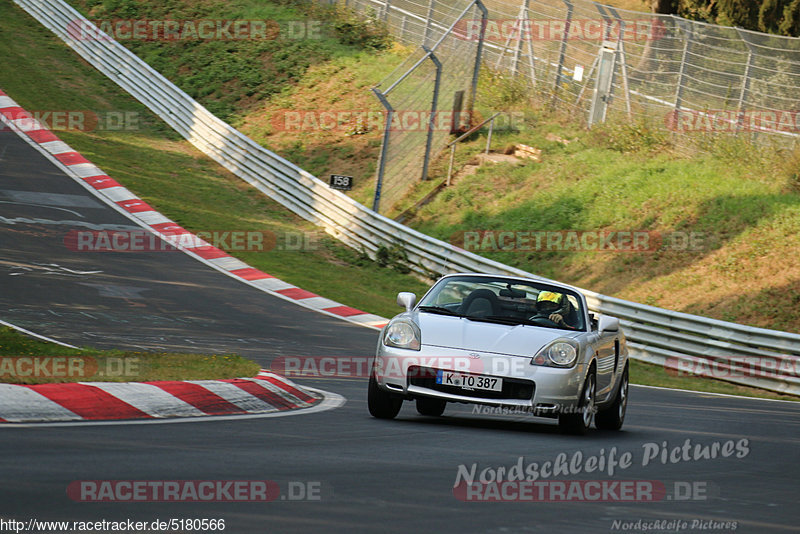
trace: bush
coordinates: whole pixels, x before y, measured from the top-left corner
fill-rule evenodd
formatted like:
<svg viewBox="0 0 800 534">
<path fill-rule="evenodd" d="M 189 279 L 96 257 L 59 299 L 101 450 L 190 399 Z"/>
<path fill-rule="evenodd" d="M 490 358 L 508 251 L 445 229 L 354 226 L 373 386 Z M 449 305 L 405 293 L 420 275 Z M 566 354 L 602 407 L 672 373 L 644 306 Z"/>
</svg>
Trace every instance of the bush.
<svg viewBox="0 0 800 534">
<path fill-rule="evenodd" d="M 602 124 L 594 126 L 592 130 L 594 141 L 603 147 L 623 153 L 660 151 L 671 148 L 671 143 L 668 132 L 660 128 L 654 127 L 648 120 L 640 120 L 636 122 L 618 121 L 608 121 Z"/>
<path fill-rule="evenodd" d="M 333 29 L 339 41 L 344 44 L 357 46 L 374 50 L 381 50 L 390 48 L 392 41 L 388 28 L 383 22 L 378 20 L 374 12 L 370 13 L 364 18 L 347 8 L 339 7 L 333 12 L 334 16 Z"/>
</svg>

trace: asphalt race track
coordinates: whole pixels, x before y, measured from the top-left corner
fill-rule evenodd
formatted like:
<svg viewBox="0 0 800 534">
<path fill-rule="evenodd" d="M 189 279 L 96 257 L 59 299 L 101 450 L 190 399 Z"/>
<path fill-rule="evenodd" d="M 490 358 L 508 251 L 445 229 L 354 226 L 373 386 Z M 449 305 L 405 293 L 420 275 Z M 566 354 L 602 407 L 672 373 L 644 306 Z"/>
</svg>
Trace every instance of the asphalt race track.
<svg viewBox="0 0 800 534">
<path fill-rule="evenodd" d="M 297 379 L 299 383 L 344 395 L 347 404 L 332 411 L 276 418 L 157 424 L 0 428 L 0 516 L 1 520 L 142 521 L 181 519 L 225 519 L 225 533 L 288 532 L 640 532 L 796 532 L 800 527 L 800 404 L 633 387 L 624 432 L 571 437 L 560 435 L 553 421 L 517 415 L 477 415 L 471 407 L 450 405 L 442 418 L 420 417 L 408 402 L 395 422 L 372 419 L 366 409 L 366 380 L 355 378 Z M 0 131 L 0 319 L 70 344 L 122 349 L 239 352 L 266 367 L 278 356 L 368 357 L 374 350 L 377 332 L 319 314 L 263 293 L 209 268 L 181 253 L 79 253 L 65 247 L 64 234 L 76 228 L 132 227 L 132 223 L 68 177 L 13 133 Z M 75 481 L 275 481 L 282 495 L 271 502 L 78 502 L 67 489 Z M 490 478 L 501 468 L 511 473 L 516 464 L 538 475 L 553 502 L 463 502 L 453 493 L 458 473 L 474 472 Z M 624 497 L 625 480 L 663 489 L 663 493 Z M 592 482 L 568 486 L 584 488 L 583 498 L 556 493 L 569 480 Z M 568 475 L 549 473 L 553 466 L 574 464 Z M 587 489 L 599 483 L 604 488 L 601 500 Z M 608 467 L 627 453 L 629 463 Z M 715 451 L 714 458 L 703 458 L 703 451 Z"/>
</svg>

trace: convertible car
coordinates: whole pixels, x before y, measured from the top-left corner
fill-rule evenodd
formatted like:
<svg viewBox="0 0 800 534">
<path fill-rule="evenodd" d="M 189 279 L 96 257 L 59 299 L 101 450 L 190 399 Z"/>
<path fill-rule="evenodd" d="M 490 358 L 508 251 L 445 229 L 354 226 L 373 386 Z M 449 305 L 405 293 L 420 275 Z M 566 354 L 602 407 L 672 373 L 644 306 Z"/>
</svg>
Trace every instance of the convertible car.
<svg viewBox="0 0 800 534">
<path fill-rule="evenodd" d="M 584 295 L 570 286 L 515 277 L 470 273 L 443 276 L 417 303 L 414 293 L 400 292 L 396 301 L 407 310 L 393 318 L 381 331 L 368 386 L 369 412 L 376 418 L 393 419 L 398 413 L 404 400 L 415 400 L 418 413 L 428 416 L 441 416 L 448 402 L 470 403 L 537 416 L 558 418 L 559 426 L 567 433 L 584 434 L 594 421 L 596 428 L 618 430 L 623 426 L 628 398 L 628 357 L 625 337 L 616 318 L 589 313 Z"/>
</svg>

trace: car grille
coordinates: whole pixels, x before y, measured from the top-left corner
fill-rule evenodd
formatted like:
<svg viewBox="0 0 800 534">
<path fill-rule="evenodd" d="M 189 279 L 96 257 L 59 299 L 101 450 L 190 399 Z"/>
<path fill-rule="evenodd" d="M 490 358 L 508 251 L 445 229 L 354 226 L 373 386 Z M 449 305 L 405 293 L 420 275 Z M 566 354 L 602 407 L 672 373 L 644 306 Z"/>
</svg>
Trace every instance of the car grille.
<svg viewBox="0 0 800 534">
<path fill-rule="evenodd" d="M 436 383 L 437 369 L 417 366 L 410 366 L 408 370 L 408 381 L 410 385 L 426 388 L 432 390 L 456 395 L 487 399 L 508 399 L 531 400 L 534 392 L 534 385 L 531 381 L 520 379 L 501 377 L 503 381 L 502 391 L 491 391 L 476 389 L 470 390 L 459 387 L 440 384 Z"/>
</svg>

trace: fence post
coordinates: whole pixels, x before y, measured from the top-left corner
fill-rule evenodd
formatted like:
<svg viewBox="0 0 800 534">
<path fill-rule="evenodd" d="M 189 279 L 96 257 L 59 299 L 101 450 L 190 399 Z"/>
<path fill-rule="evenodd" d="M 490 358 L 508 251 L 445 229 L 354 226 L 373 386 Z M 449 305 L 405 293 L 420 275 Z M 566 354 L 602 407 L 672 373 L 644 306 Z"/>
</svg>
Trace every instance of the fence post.
<svg viewBox="0 0 800 534">
<path fill-rule="evenodd" d="M 613 74 L 615 69 L 616 47 L 615 43 L 608 41 L 604 41 L 598 56 L 599 59 L 595 84 L 589 115 L 588 122 L 589 127 L 598 122 L 603 122 L 605 119 L 607 108 L 612 89 Z"/>
<path fill-rule="evenodd" d="M 425 46 L 421 47 L 428 53 L 428 57 L 434 64 L 436 69 L 433 93 L 430 116 L 428 124 L 426 144 L 421 180 L 424 181 L 428 179 L 428 171 L 434 131 L 440 86 L 442 68 L 442 64 L 433 52 Z"/>
<path fill-rule="evenodd" d="M 448 172 L 446 181 L 446 185 L 448 188 L 451 184 L 451 180 L 455 154 L 456 147 L 456 143 L 451 144 L 451 152 L 450 156 Z"/>
<path fill-rule="evenodd" d="M 521 22 L 523 15 L 523 8 L 521 8 L 517 18 L 516 23 L 500 50 L 498 57 L 495 63 L 495 69 L 499 71 L 501 63 L 506 52 L 513 38 L 515 33 L 518 33 L 519 27 L 519 23 Z M 516 68 L 515 64 L 512 68 L 512 76 Z M 515 60 L 517 54 L 515 50 Z"/>
<path fill-rule="evenodd" d="M 588 73 L 585 77 L 585 81 L 586 80 L 580 90 L 575 102 L 575 106 L 578 106 L 583 97 L 586 89 L 589 82 L 592 78 L 597 67 L 599 59 L 599 55 L 594 58 L 594 59 Z"/>
<path fill-rule="evenodd" d="M 391 0 L 385 0 L 384 7 L 383 20 L 384 22 L 388 22 L 389 13 L 391 6 Z"/>
<path fill-rule="evenodd" d="M 741 91 L 739 97 L 737 108 L 737 130 L 742 128 L 744 121 L 744 108 L 747 98 L 749 95 L 750 83 L 750 79 L 754 55 L 752 46 L 739 27 L 735 28 L 744 42 L 748 49 L 748 54 Z"/>
<path fill-rule="evenodd" d="M 435 0 L 430 0 L 428 10 L 422 44 L 426 46 L 428 45 L 429 35 L 431 28 L 432 23 L 434 14 L 434 10 Z"/>
<path fill-rule="evenodd" d="M 554 107 L 561 82 L 563 68 L 565 59 L 568 35 L 570 30 L 573 11 L 573 6 L 570 0 L 562 0 L 567 8 L 567 15 L 565 25 L 564 33 L 562 37 L 560 46 L 559 57 L 554 83 L 552 104 Z"/>
<path fill-rule="evenodd" d="M 682 105 L 682 100 L 683 88 L 685 81 L 686 75 L 687 57 L 691 50 L 691 46 L 693 35 L 693 28 L 686 22 L 676 17 L 675 21 L 678 25 L 685 33 L 685 41 L 681 60 L 681 64 L 675 98 L 675 102 L 674 106 L 675 110 L 675 116 L 676 124 L 678 124 L 680 109 Z"/>
<path fill-rule="evenodd" d="M 532 42 L 534 41 L 530 37 L 524 40 L 527 41 L 529 70 L 532 85 L 536 85 L 535 62 L 535 56 Z M 532 27 L 530 19 L 529 4 L 529 0 L 525 0 L 525 28 L 529 31 L 531 31 Z"/>
<path fill-rule="evenodd" d="M 481 12 L 481 28 L 476 52 L 472 76 L 471 89 L 467 105 L 467 112 L 472 125 L 472 118 L 474 103 L 476 96 L 480 66 L 485 36 L 485 32 L 488 20 L 488 10 L 480 0 L 475 0 L 474 4 Z"/>
<path fill-rule="evenodd" d="M 489 124 L 489 129 L 487 137 L 487 142 L 485 150 L 485 152 L 487 155 L 490 151 L 491 144 L 493 132 L 494 123 L 495 119 L 493 118 L 492 118 Z"/>
<path fill-rule="evenodd" d="M 394 110 L 384 94 L 380 92 L 377 88 L 372 88 L 373 92 L 387 111 L 387 114 L 384 128 L 383 139 L 381 150 L 379 157 L 379 162 L 377 174 L 376 187 L 372 210 L 376 213 L 379 213 L 379 207 L 384 175 L 385 171 L 386 157 L 388 150 L 390 139 L 391 126 Z"/>
<path fill-rule="evenodd" d="M 619 31 L 617 41 L 617 59 L 620 63 L 626 108 L 627 115 L 630 117 L 632 113 L 626 61 L 625 55 L 623 35 L 625 30 L 625 23 L 616 10 L 612 7 L 607 7 L 607 9 L 615 18 L 619 25 Z"/>
<path fill-rule="evenodd" d="M 517 23 L 516 33 L 517 37 L 517 44 L 515 48 L 512 63 L 512 78 L 516 76 L 518 69 L 523 43 L 523 36 L 522 38 L 523 28 L 527 28 L 527 9 L 529 0 L 524 0 L 522 8 L 521 8 Z"/>
</svg>

